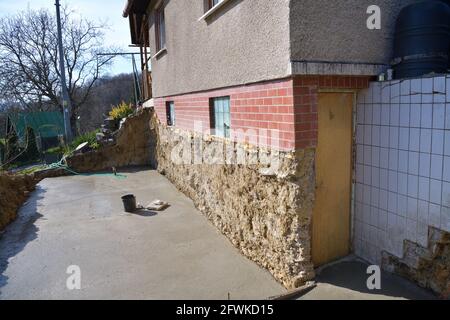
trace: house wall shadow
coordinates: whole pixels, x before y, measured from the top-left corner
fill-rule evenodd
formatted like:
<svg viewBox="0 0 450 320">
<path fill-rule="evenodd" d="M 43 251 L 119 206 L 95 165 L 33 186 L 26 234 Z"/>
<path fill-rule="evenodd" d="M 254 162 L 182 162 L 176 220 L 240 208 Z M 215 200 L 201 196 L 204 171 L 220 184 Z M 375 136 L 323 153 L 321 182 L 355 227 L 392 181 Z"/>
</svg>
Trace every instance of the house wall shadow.
<svg viewBox="0 0 450 320">
<path fill-rule="evenodd" d="M 6 227 L 3 233 L 0 234 L 0 297 L 2 292 L 2 288 L 8 283 L 8 277 L 4 274 L 8 267 L 8 260 L 21 252 L 26 246 L 30 242 L 37 239 L 39 230 L 34 223 L 44 216 L 37 211 L 39 201 L 42 200 L 46 190 L 38 185 L 25 203 L 19 210 L 16 220 Z"/>
</svg>

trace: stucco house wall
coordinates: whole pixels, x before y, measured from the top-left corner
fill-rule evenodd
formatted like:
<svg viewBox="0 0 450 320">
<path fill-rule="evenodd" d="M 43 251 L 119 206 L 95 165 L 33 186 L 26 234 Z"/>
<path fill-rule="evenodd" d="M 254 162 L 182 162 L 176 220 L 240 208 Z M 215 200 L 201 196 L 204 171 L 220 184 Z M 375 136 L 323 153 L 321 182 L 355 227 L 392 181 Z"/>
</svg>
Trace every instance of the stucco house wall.
<svg viewBox="0 0 450 320">
<path fill-rule="evenodd" d="M 231 0 L 217 12 L 205 20 L 197 20 L 205 13 L 203 0 L 193 1 L 165 0 L 165 7 L 166 43 L 167 53 L 152 59 L 152 69 L 154 80 L 153 87 L 154 97 L 159 97 L 200 91 L 262 81 L 270 79 L 279 79 L 289 75 L 289 0 Z M 150 5 L 148 10 L 150 19 L 150 44 L 152 54 L 156 54 L 154 14 L 151 14 L 157 1 L 153 1 Z"/>
<path fill-rule="evenodd" d="M 290 37 L 292 68 L 293 74 L 330 74 L 363 75 L 377 75 L 388 65 L 393 57 L 393 51 L 395 23 L 399 13 L 403 7 L 418 1 L 414 0 L 378 0 L 374 1 L 366 0 L 290 0 Z M 369 17 L 367 10 L 370 5 L 378 5 L 381 10 L 381 30 L 369 30 L 366 25 Z"/>
</svg>

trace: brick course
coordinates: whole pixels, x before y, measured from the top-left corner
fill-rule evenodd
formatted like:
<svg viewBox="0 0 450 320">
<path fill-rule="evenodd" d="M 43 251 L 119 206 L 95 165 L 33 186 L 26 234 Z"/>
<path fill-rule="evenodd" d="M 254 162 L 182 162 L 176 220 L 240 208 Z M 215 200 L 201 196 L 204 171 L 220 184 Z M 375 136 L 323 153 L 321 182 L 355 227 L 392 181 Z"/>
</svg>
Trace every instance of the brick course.
<svg viewBox="0 0 450 320">
<path fill-rule="evenodd" d="M 254 143 L 266 130 L 279 130 L 279 146 L 274 140 L 270 139 L 271 133 L 267 139 L 259 139 L 259 145 L 266 145 L 283 150 L 293 150 L 317 146 L 317 113 L 318 93 L 320 89 L 360 89 L 368 87 L 370 77 L 330 76 L 299 76 L 291 78 L 241 86 L 160 98 L 155 98 L 155 108 L 159 118 L 164 122 L 166 118 L 166 101 L 175 101 L 176 127 L 189 130 L 194 130 L 194 121 L 200 121 L 204 131 L 210 128 L 209 98 L 230 96 L 231 126 L 232 130 L 246 130 L 249 141 Z"/>
</svg>

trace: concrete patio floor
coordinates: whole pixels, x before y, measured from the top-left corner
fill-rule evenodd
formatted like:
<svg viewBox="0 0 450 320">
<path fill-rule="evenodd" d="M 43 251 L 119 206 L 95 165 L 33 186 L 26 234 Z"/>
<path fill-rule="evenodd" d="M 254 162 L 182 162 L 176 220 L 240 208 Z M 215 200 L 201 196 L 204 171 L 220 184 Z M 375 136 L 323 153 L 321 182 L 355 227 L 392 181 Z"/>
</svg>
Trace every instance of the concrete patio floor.
<svg viewBox="0 0 450 320">
<path fill-rule="evenodd" d="M 263 299 L 286 291 L 269 273 L 244 257 L 195 208 L 192 202 L 155 171 L 144 170 L 126 173 L 128 179 L 118 179 L 111 176 L 70 176 L 43 180 L 20 211 L 18 219 L 9 226 L 0 238 L 0 299 L 227 299 L 229 294 L 231 299 Z M 124 213 L 121 196 L 126 193 L 134 193 L 138 201 L 145 205 L 156 199 L 167 201 L 172 205 L 165 211 L 156 213 L 148 212 L 140 215 Z M 81 290 L 68 290 L 66 286 L 67 268 L 75 264 L 81 268 Z"/>
<path fill-rule="evenodd" d="M 110 175 L 70 176 L 43 180 L 20 211 L 17 219 L 0 236 L 0 299 L 229 299 L 264 299 L 287 292 L 269 273 L 241 255 L 193 205 L 192 201 L 179 192 L 166 178 L 151 170 L 137 168 L 126 173 L 127 179 L 118 179 Z M 317 276 L 318 286 L 298 299 L 434 299 L 430 293 L 399 277 L 383 274 L 381 291 L 368 291 L 366 285 L 366 264 L 356 261 L 345 261 L 324 268 Z M 120 196 L 127 193 L 135 194 L 138 201 L 145 205 L 156 199 L 167 201 L 172 205 L 163 212 L 147 212 L 139 214 L 124 214 Z M 81 290 L 68 290 L 66 286 L 67 268 L 72 265 L 80 266 L 81 272 Z"/>
</svg>

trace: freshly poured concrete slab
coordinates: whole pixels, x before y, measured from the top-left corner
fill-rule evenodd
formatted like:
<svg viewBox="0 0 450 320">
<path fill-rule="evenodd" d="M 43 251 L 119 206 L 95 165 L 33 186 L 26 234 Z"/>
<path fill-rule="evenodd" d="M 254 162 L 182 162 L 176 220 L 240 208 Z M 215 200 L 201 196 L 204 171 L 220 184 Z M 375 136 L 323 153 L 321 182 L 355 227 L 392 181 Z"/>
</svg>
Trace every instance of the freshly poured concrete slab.
<svg viewBox="0 0 450 320">
<path fill-rule="evenodd" d="M 76 176 L 56 178 L 43 180 L 21 210 L 18 219 L 8 227 L 0 239 L 0 299 L 229 299 L 262 299 L 283 293 L 285 289 L 266 271 L 244 257 L 195 208 L 190 200 L 178 191 L 166 178 L 151 170 L 127 172 L 125 180 L 106 175 Z M 157 198 L 169 203 L 171 207 L 161 212 L 144 211 L 139 214 L 125 214 L 120 196 L 132 192 L 143 206 Z M 68 290 L 66 283 L 71 274 L 65 273 L 70 266 L 79 266 L 81 273 L 81 290 Z"/>
</svg>

